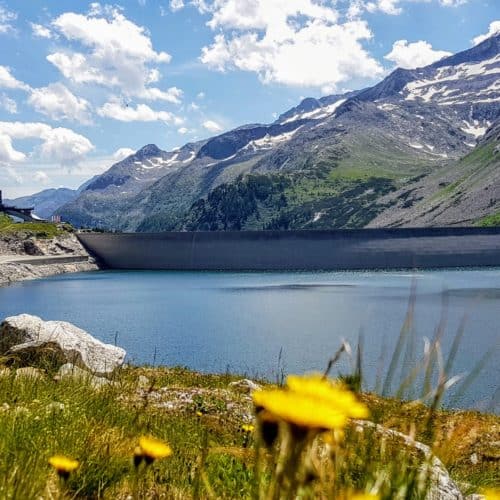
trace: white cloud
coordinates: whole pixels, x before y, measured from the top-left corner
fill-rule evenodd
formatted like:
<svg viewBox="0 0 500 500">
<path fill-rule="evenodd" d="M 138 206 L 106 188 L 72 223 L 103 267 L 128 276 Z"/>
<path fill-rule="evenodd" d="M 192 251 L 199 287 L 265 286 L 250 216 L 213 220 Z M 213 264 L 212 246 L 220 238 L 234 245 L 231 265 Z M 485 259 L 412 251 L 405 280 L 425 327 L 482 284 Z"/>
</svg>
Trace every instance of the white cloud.
<svg viewBox="0 0 500 500">
<path fill-rule="evenodd" d="M 134 149 L 123 147 L 125 148 L 120 148 L 114 152 L 112 156 L 113 160 L 117 161 L 117 162 L 122 160 L 135 153 Z"/>
<path fill-rule="evenodd" d="M 389 15 L 400 15 L 403 11 L 402 3 L 431 3 L 433 0 L 350 0 L 349 6 L 347 10 L 347 14 L 348 18 L 353 19 L 358 18 L 363 12 L 367 11 L 371 13 L 380 12 Z M 444 7 L 456 7 L 464 4 L 468 2 L 468 0 L 435 0 L 440 5 Z"/>
<path fill-rule="evenodd" d="M 85 137 L 67 128 L 53 128 L 47 124 L 36 122 L 32 123 L 26 122 L 0 122 L 0 136 L 2 136 L 2 153 L 0 153 L 0 161 L 7 163 L 22 161 L 26 159 L 26 155 L 20 151 L 16 151 L 12 146 L 12 140 L 33 139 L 38 139 L 42 141 L 35 149 L 32 153 L 43 159 L 51 162 L 55 162 L 67 167 L 75 166 L 84 159 L 86 155 L 94 149 L 92 143 Z"/>
<path fill-rule="evenodd" d="M 12 22 L 17 19 L 17 14 L 13 12 L 9 11 L 5 7 L 0 6 L 0 34 L 4 34 L 14 30 Z"/>
<path fill-rule="evenodd" d="M 33 36 L 37 37 L 38 38 L 43 38 L 50 39 L 54 36 L 50 29 L 42 25 L 35 23 L 30 23 L 31 29 L 32 27 Z"/>
<path fill-rule="evenodd" d="M 184 135 L 188 133 L 189 132 L 188 128 L 184 127 L 182 127 L 177 130 L 177 131 L 179 134 Z"/>
<path fill-rule="evenodd" d="M 175 87 L 164 90 L 149 85 L 160 80 L 161 75 L 157 65 L 170 62 L 171 56 L 165 52 L 154 50 L 150 36 L 146 29 L 127 19 L 119 8 L 92 3 L 88 15 L 66 12 L 55 19 L 52 23 L 52 28 L 62 37 L 80 48 L 79 50 L 59 50 L 48 55 L 47 60 L 57 67 L 64 77 L 78 84 L 95 84 L 111 88 L 118 88 L 124 96 L 178 103 L 183 92 Z"/>
<path fill-rule="evenodd" d="M 485 34 L 480 35 L 476 37 L 472 40 L 473 45 L 477 45 L 482 42 L 488 38 L 492 36 L 500 33 L 500 20 L 496 20 L 490 23 L 488 32 Z"/>
<path fill-rule="evenodd" d="M 82 98 L 76 96 L 66 87 L 61 83 L 55 83 L 42 88 L 33 89 L 31 94 L 28 100 L 29 104 L 33 106 L 35 110 L 46 115 L 55 120 L 65 119 L 86 124 L 90 123 L 90 105 L 88 101 Z"/>
<path fill-rule="evenodd" d="M 363 47 L 361 42 L 371 38 L 372 34 L 365 21 L 357 20 L 339 23 L 337 11 L 331 7 L 308 0 L 297 0 L 293 2 L 286 0 L 218 0 L 212 6 L 212 16 L 207 24 L 217 32 L 211 45 L 203 47 L 200 59 L 204 64 L 217 71 L 240 70 L 257 73 L 264 83 L 279 83 L 292 86 L 334 87 L 339 83 L 358 77 L 372 78 L 382 74 L 382 67 Z"/>
<path fill-rule="evenodd" d="M 46 172 L 39 170 L 34 173 L 34 180 L 44 185 L 46 185 L 48 184 L 50 179 L 49 178 L 48 174 Z"/>
<path fill-rule="evenodd" d="M 394 43 L 391 52 L 384 56 L 385 59 L 392 61 L 396 64 L 397 67 L 408 69 L 412 69 L 426 66 L 443 58 L 452 54 L 450 52 L 433 49 L 430 43 L 421 40 L 416 42 L 410 43 L 406 40 L 399 40 Z"/>
<path fill-rule="evenodd" d="M 15 150 L 12 145 L 12 140 L 9 135 L 0 133 L 0 164 L 9 164 L 13 163 L 22 162 L 26 157 L 24 153 Z"/>
<path fill-rule="evenodd" d="M 0 108 L 5 110 L 6 111 L 11 114 L 15 114 L 18 112 L 17 105 L 16 101 L 10 98 L 5 94 L 0 94 Z"/>
<path fill-rule="evenodd" d="M 144 104 L 139 104 L 135 107 L 132 105 L 124 104 L 117 100 L 114 100 L 106 103 L 97 110 L 99 116 L 125 122 L 139 121 L 142 122 L 161 121 L 170 122 L 178 122 L 180 119 L 176 117 L 171 113 L 167 111 L 157 111 Z"/>
<path fill-rule="evenodd" d="M 175 12 L 185 7 L 183 0 L 170 0 L 170 9 L 174 12 Z"/>
<path fill-rule="evenodd" d="M 9 67 L 3 66 L 0 65 L 0 88 L 14 89 L 29 90 L 29 86 L 22 82 L 18 80 L 12 75 Z"/>
<path fill-rule="evenodd" d="M 389 15 L 398 15 L 402 12 L 402 8 L 398 6 L 400 0 L 378 0 L 376 1 L 368 2 L 365 7 L 369 12 L 374 12 L 379 11 Z"/>
<path fill-rule="evenodd" d="M 205 93 L 203 92 L 199 92 L 197 95 L 197 99 L 201 99 L 200 100 L 205 98 Z"/>
<path fill-rule="evenodd" d="M 223 127 L 216 122 L 212 120 L 207 120 L 202 124 L 204 128 L 210 132 L 214 133 L 219 132 L 223 130 Z"/>
</svg>

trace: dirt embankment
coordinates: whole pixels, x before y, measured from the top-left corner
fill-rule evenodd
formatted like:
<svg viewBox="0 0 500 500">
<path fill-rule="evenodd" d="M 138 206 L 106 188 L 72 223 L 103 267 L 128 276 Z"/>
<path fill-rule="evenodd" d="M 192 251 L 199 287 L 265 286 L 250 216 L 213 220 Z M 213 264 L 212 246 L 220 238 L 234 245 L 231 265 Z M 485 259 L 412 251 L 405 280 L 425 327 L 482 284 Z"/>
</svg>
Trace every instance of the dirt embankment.
<svg viewBox="0 0 500 500">
<path fill-rule="evenodd" d="M 47 276 L 65 273 L 97 270 L 98 266 L 82 246 L 75 235 L 70 232 L 63 232 L 50 238 L 38 237 L 28 233 L 20 232 L 16 233 L 0 234 L 0 286 L 9 284 L 13 282 L 39 278 Z"/>
</svg>

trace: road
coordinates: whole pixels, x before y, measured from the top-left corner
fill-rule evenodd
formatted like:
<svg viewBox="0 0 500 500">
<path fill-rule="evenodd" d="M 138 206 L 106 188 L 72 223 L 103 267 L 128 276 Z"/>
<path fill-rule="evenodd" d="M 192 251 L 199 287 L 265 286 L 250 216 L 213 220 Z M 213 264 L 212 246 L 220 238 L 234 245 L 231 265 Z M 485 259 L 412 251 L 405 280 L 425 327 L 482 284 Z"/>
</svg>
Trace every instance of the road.
<svg viewBox="0 0 500 500">
<path fill-rule="evenodd" d="M 0 255 L 0 264 L 15 263 L 20 263 L 36 265 L 59 264 L 82 262 L 88 261 L 88 256 L 84 255 L 60 255 L 38 256 L 14 255 Z"/>
</svg>

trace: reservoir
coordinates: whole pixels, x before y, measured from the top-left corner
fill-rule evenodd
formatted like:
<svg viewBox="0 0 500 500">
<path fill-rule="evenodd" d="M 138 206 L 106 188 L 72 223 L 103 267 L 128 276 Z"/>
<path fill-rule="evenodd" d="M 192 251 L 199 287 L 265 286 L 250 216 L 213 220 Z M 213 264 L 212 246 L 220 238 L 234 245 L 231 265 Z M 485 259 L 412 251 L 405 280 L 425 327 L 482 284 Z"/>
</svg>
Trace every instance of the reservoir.
<svg viewBox="0 0 500 500">
<path fill-rule="evenodd" d="M 414 365 L 414 358 L 422 358 L 427 339 L 432 339 L 441 320 L 443 334 L 441 342 L 445 361 L 454 337 L 463 321 L 463 335 L 451 374 L 465 377 L 446 396 L 445 405 L 499 412 L 500 268 L 460 270 L 308 272 L 247 272 L 104 271 L 66 275 L 15 284 L 0 289 L 0 318 L 23 313 L 38 315 L 46 320 L 64 320 L 75 324 L 107 343 L 116 343 L 127 350 L 129 362 L 137 364 L 180 365 L 207 372 L 232 372 L 275 381 L 281 374 L 323 370 L 344 339 L 355 349 L 361 333 L 363 340 L 363 371 L 365 388 L 373 389 L 386 372 L 408 309 L 412 286 L 416 289 L 408 342 L 402 352 L 392 385 L 393 393 Z M 348 357 L 333 369 L 333 374 L 350 372 Z M 483 358 L 482 368 L 476 379 L 465 379 Z M 418 380 L 409 396 L 420 396 Z"/>
</svg>

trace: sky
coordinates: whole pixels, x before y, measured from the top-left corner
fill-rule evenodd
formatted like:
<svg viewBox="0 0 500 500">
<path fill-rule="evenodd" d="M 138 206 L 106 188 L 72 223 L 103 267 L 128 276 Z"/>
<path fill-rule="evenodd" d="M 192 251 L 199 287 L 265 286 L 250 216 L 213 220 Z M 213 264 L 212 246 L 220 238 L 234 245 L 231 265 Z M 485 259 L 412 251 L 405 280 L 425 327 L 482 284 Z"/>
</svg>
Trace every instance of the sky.
<svg viewBox="0 0 500 500">
<path fill-rule="evenodd" d="M 500 0 L 124 0 L 109 4 L 71 0 L 0 0 L 0 188 L 8 199 L 29 194 L 51 187 L 76 187 L 146 144 L 154 143 L 166 151 L 248 123 L 270 123 L 305 97 L 320 97 L 374 85 L 397 67 L 412 68 L 424 66 L 449 54 L 469 48 L 500 29 Z"/>
</svg>

